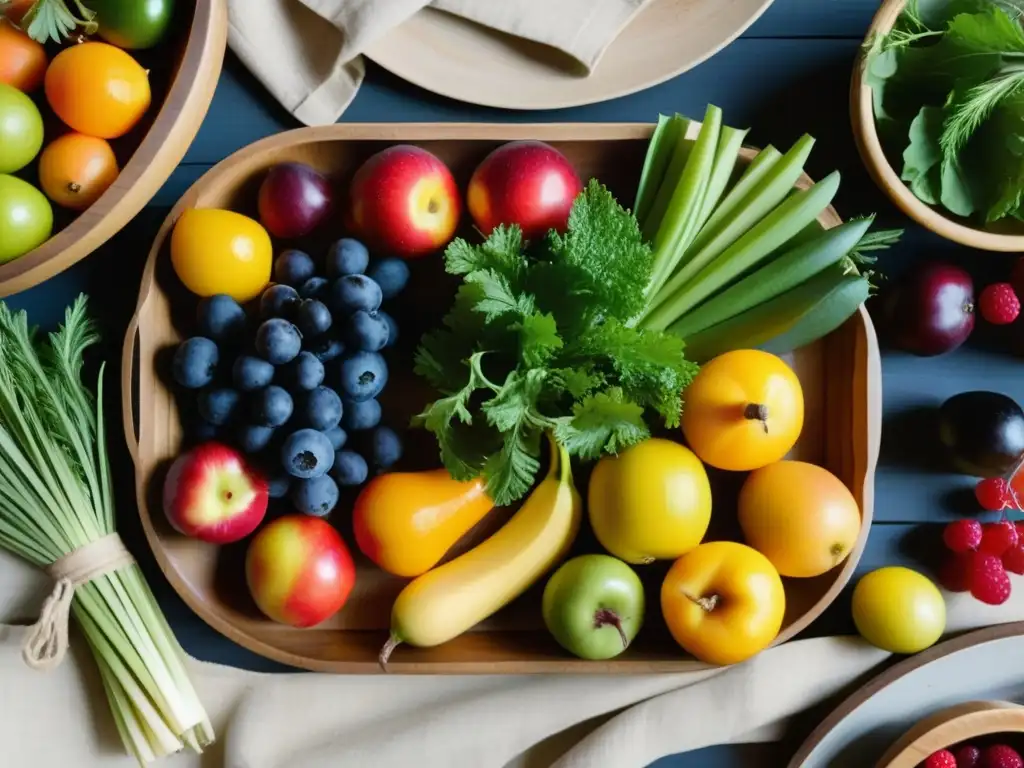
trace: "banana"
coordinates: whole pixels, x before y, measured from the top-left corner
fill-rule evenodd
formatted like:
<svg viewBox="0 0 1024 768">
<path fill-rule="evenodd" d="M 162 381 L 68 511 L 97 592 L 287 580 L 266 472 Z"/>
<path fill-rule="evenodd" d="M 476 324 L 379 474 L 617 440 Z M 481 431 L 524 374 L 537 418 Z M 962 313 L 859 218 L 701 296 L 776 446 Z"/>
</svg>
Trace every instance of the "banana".
<svg viewBox="0 0 1024 768">
<path fill-rule="evenodd" d="M 582 516 L 582 500 L 573 483 L 569 455 L 549 434 L 552 458 L 549 472 L 509 521 L 497 532 L 473 549 L 410 582 L 399 595 L 392 609 L 391 636 L 380 653 L 379 660 L 384 670 L 394 648 L 402 642 L 419 647 L 436 646 L 458 636 L 497 611 L 518 596 L 566 555 L 577 534 Z"/>
</svg>

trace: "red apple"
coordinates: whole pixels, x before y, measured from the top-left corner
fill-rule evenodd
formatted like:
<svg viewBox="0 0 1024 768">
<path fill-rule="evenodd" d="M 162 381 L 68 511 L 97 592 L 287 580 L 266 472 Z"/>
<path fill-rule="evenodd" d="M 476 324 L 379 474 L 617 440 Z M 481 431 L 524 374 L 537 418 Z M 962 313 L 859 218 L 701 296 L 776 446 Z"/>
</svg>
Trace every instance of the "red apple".
<svg viewBox="0 0 1024 768">
<path fill-rule="evenodd" d="M 204 443 L 181 455 L 173 462 L 163 486 L 163 509 L 171 525 L 185 535 L 216 544 L 225 544 L 240 540 L 254 531 L 263 520 L 268 506 L 268 483 L 262 475 L 248 466 L 242 454 L 226 445 L 213 441 Z"/>
<path fill-rule="evenodd" d="M 258 209 L 260 222 L 275 237 L 287 239 L 305 236 L 315 229 L 330 213 L 333 205 L 333 194 L 329 183 L 325 177 L 310 166 L 295 162 L 285 162 L 272 167 L 261 184 L 258 194 Z"/>
<path fill-rule="evenodd" d="M 395 145 L 373 155 L 362 164 L 353 178 L 350 190 L 350 221 L 356 232 L 376 250 L 405 258 L 418 258 L 443 248 L 453 238 L 461 212 L 461 202 L 455 181 L 448 167 L 432 153 L 413 145 Z"/>
<path fill-rule="evenodd" d="M 310 627 L 322 622 L 339 611 L 345 604 L 355 582 L 355 567 L 348 549 L 338 532 L 325 520 L 307 515 L 293 514 L 276 519 L 261 530 L 251 541 L 246 554 L 246 579 L 251 594 L 260 610 L 272 620 L 297 627 Z"/>
<path fill-rule="evenodd" d="M 503 145 L 494 150 L 480 163 L 470 180 L 467 195 L 467 206 L 476 226 L 486 235 L 498 224 L 518 224 L 527 240 L 542 238 L 549 229 L 565 230 L 573 201 L 583 188 L 580 178 L 567 158 L 552 146 L 539 141 L 515 141 Z"/>
</svg>

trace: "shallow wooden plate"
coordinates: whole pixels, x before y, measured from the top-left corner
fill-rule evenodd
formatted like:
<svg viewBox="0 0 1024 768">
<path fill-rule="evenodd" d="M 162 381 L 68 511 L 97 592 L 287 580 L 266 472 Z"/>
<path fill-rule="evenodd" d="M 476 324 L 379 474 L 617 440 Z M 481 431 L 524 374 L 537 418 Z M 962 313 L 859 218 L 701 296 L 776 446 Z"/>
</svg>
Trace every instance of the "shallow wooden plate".
<svg viewBox="0 0 1024 768">
<path fill-rule="evenodd" d="M 152 62 L 154 71 L 166 69 L 168 62 L 172 64 L 162 102 L 155 101 L 142 123 L 126 136 L 112 142 L 121 164 L 121 171 L 116 181 L 92 206 L 68 222 L 69 214 L 55 206 L 55 234 L 39 247 L 16 259 L 0 266 L 0 297 L 23 291 L 61 272 L 91 253 L 124 227 L 152 198 L 178 165 L 198 131 L 212 100 L 226 51 L 228 26 L 227 0 L 193 0 L 178 4 L 178 12 L 190 15 L 176 50 L 160 48 L 131 53 L 147 67 Z"/>
<path fill-rule="evenodd" d="M 165 470 L 181 448 L 182 433 L 175 396 L 166 383 L 167 355 L 179 340 L 193 331 L 195 301 L 174 278 L 167 249 L 168 236 L 181 212 L 189 207 L 228 207 L 253 214 L 257 189 L 266 168 L 285 160 L 307 162 L 327 174 L 341 189 L 361 160 L 390 143 L 409 142 L 425 147 L 449 163 L 462 189 L 476 164 L 494 147 L 508 140 L 531 138 L 547 141 L 565 153 L 584 178 L 599 177 L 625 205 L 631 204 L 652 126 L 631 124 L 491 125 L 430 124 L 364 125 L 347 124 L 291 131 L 257 142 L 214 167 L 185 194 L 163 225 L 152 248 L 141 287 L 137 311 L 127 333 L 122 364 L 125 433 L 135 459 L 138 503 L 145 532 L 164 573 L 189 606 L 214 628 L 249 649 L 283 663 L 321 671 L 364 673 L 378 671 L 376 656 L 386 638 L 391 604 L 404 582 L 379 570 L 357 552 L 357 584 L 344 610 L 314 630 L 299 630 L 271 623 L 258 613 L 243 584 L 244 543 L 219 549 L 174 533 L 161 512 L 159 496 Z M 841 566 L 816 579 L 787 580 L 787 616 L 777 642 L 788 640 L 811 623 L 832 602 L 852 575 L 867 539 L 873 511 L 873 480 L 880 438 L 881 380 L 877 338 L 864 308 L 827 338 L 794 353 L 791 361 L 802 382 L 806 401 L 805 429 L 793 456 L 825 465 L 846 483 L 861 506 L 864 524 L 854 551 Z M 408 673 L 634 672 L 691 670 L 703 667 L 679 649 L 661 621 L 657 593 L 668 562 L 642 568 L 650 606 L 644 630 L 626 653 L 606 663 L 572 659 L 549 637 L 540 619 L 538 586 L 473 631 L 434 649 L 398 648 L 388 669 Z M 413 262 L 413 281 L 396 308 L 402 335 L 390 356 L 391 381 L 381 400 L 387 416 L 403 427 L 430 397 L 411 374 L 411 355 L 420 334 L 435 324 L 447 309 L 454 291 L 438 258 Z M 734 503 L 740 475 L 714 474 L 716 507 L 711 536 L 736 537 Z M 408 432 L 405 468 L 436 467 L 436 446 L 427 432 Z M 511 511 L 497 509 L 460 543 L 463 549 L 497 528 Z M 350 496 L 344 498 L 331 516 L 350 544 Z M 821 219 L 829 227 L 840 221 L 831 208 Z M 596 546 L 584 531 L 578 543 L 582 550 Z M 576 485 L 585 493 L 585 475 L 579 472 Z M 131 404 L 136 391 L 138 423 Z M 748 161 L 757 151 L 750 149 L 743 152 Z"/>
<path fill-rule="evenodd" d="M 665 81 L 696 66 L 724 48 L 758 19 L 774 0 L 653 0 L 628 23 L 604 54 L 589 76 L 583 76 L 564 54 L 541 44 L 497 32 L 446 13 L 424 8 L 366 50 L 367 57 L 402 78 L 428 90 L 461 101 L 508 109 L 553 109 L 593 103 L 633 93 Z"/>
</svg>

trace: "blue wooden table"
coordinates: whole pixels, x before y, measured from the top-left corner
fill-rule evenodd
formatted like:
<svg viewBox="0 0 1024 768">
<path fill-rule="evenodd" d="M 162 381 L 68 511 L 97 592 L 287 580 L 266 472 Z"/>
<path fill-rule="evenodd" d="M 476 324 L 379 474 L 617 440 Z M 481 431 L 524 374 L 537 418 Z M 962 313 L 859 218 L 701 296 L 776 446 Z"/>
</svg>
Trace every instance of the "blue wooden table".
<svg viewBox="0 0 1024 768">
<path fill-rule="evenodd" d="M 697 69 L 640 93 L 592 106 L 540 113 L 508 112 L 453 102 L 413 87 L 371 65 L 366 82 L 343 121 L 653 121 L 659 112 L 677 111 L 699 117 L 709 101 L 723 108 L 728 124 L 752 127 L 751 143 L 786 145 L 806 131 L 819 139 L 807 170 L 817 178 L 836 168 L 844 175 L 836 206 L 844 216 L 877 212 L 881 224 L 908 228 L 901 245 L 883 257 L 885 271 L 894 275 L 919 258 L 947 259 L 963 264 L 982 282 L 1007 278 L 1012 258 L 971 252 L 923 232 L 901 217 L 870 182 L 855 152 L 849 124 L 848 95 L 852 64 L 878 0 L 778 0 L 743 37 Z M 919 359 L 886 349 L 883 360 L 885 428 L 876 488 L 875 521 L 859 571 L 899 562 L 923 569 L 934 568 L 940 552 L 940 524 L 974 510 L 971 479 L 942 473 L 921 449 L 929 440 L 927 410 L 956 392 L 974 388 L 1002 391 L 1024 402 L 1024 382 L 1019 361 L 1010 354 L 1012 334 L 1024 334 L 1020 327 L 992 336 L 977 332 L 967 347 L 941 358 Z M 11 304 L 28 308 L 35 324 L 53 326 L 77 292 L 88 291 L 103 323 L 106 360 L 116 364 L 125 327 L 133 309 L 144 260 L 157 227 L 184 190 L 214 164 L 241 147 L 270 134 L 298 126 L 230 55 L 208 115 L 184 161 L 153 202 L 119 235 L 90 258 L 44 284 L 9 300 Z M 148 556 L 134 514 L 133 473 L 126 451 L 117 439 L 112 447 L 124 534 L 142 562 L 185 649 L 198 658 L 268 671 L 278 668 L 221 638 L 191 613 L 171 591 Z M 660 767 L 783 766 L 826 708 L 802 717 L 786 740 L 777 744 L 714 748 L 658 761 Z M 812 635 L 852 631 L 848 602 L 842 599 L 812 628 Z M 109 413 L 119 414 L 119 394 L 112 380 Z"/>
</svg>

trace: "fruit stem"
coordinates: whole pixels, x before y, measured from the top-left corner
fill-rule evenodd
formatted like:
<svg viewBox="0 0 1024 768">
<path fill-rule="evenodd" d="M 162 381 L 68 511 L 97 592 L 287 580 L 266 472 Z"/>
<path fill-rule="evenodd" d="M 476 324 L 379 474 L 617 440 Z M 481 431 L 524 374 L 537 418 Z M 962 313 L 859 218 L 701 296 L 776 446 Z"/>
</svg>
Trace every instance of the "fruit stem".
<svg viewBox="0 0 1024 768">
<path fill-rule="evenodd" d="M 768 434 L 768 428 L 767 419 L 769 414 L 768 407 L 763 404 L 751 403 L 746 406 L 743 414 L 745 419 L 752 420 L 761 421 L 765 434 Z"/>
<path fill-rule="evenodd" d="M 69 182 L 67 187 L 70 193 L 79 193 L 82 189 L 81 185 L 76 182 Z"/>
<path fill-rule="evenodd" d="M 628 647 L 629 642 L 618 615 L 614 611 L 604 608 L 600 608 L 595 613 L 594 627 L 598 629 L 604 626 L 614 626 L 617 630 L 620 636 L 624 650 Z"/>
<path fill-rule="evenodd" d="M 380 652 L 378 658 L 378 662 L 383 672 L 387 672 L 387 664 L 392 653 L 403 641 L 396 633 L 392 632 Z"/>
<path fill-rule="evenodd" d="M 830 553 L 832 556 L 834 565 L 841 561 L 845 555 L 846 549 L 842 543 L 836 542 L 830 548 Z"/>
<path fill-rule="evenodd" d="M 721 599 L 720 595 L 716 594 L 713 594 L 709 596 L 696 598 L 689 595 L 685 596 L 706 612 L 709 613 L 715 610 Z"/>
</svg>

